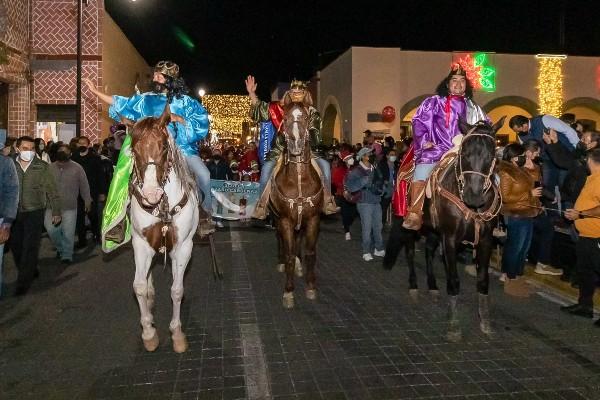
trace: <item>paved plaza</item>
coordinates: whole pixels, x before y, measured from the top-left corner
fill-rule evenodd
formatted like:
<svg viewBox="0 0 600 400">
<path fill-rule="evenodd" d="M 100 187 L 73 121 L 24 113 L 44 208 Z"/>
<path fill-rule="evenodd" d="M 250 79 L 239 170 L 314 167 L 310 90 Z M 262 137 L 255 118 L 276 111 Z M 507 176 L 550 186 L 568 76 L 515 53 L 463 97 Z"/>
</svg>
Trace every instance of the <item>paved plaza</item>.
<svg viewBox="0 0 600 400">
<path fill-rule="evenodd" d="M 403 399 L 407 398 L 466 399 L 600 399 L 600 331 L 588 320 L 561 314 L 556 303 L 539 294 L 523 301 L 505 296 L 495 278 L 491 279 L 491 316 L 496 335 L 489 339 L 478 330 L 475 281 L 461 271 L 462 292 L 460 302 L 463 342 L 454 345 L 445 341 L 447 296 L 443 292 L 436 303 L 423 288 L 416 302 L 408 295 L 408 271 L 401 257 L 393 271 L 382 270 L 379 258 L 369 263 L 361 261 L 359 221 L 354 222 L 352 241 L 344 242 L 339 217 L 323 220 L 318 250 L 318 299 L 313 303 L 303 296 L 304 283 L 297 278 L 296 307 L 289 311 L 282 308 L 283 274 L 276 272 L 276 242 L 273 230 L 235 222 L 215 234 L 217 257 L 226 278 L 216 282 L 211 274 L 209 245 L 198 242 L 186 276 L 182 316 L 183 328 L 189 341 L 189 350 L 181 355 L 173 353 L 168 327 L 171 315 L 170 272 L 157 257 L 153 272 L 156 286 L 155 322 L 161 342 L 156 352 L 146 353 L 141 342 L 138 307 L 132 289 L 134 268 L 131 247 L 106 257 L 97 247 L 79 254 L 75 264 L 64 268 L 56 259 L 47 238 L 43 242 L 39 278 L 25 297 L 11 297 L 15 275 L 11 254 L 5 257 L 6 296 L 0 301 L 0 399 L 321 399 Z M 419 284 L 426 288 L 422 253 L 418 252 Z M 436 271 L 440 288 L 446 287 L 442 265 L 438 260 Z"/>
</svg>

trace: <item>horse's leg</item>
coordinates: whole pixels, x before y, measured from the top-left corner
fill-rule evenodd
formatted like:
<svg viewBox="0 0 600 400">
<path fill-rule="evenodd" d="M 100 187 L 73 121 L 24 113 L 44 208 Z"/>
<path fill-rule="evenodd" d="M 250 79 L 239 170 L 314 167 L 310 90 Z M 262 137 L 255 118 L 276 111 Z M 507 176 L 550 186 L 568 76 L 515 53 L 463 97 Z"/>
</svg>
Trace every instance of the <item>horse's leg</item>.
<svg viewBox="0 0 600 400">
<path fill-rule="evenodd" d="M 298 234 L 297 236 L 296 234 L 296 247 L 295 270 L 294 270 L 297 277 L 301 277 L 304 275 L 303 270 L 302 263 L 301 258 L 302 260 L 302 254 L 301 254 L 303 235 Z"/>
<path fill-rule="evenodd" d="M 283 306 L 288 309 L 294 307 L 294 275 L 296 255 L 295 246 L 296 242 L 294 232 L 294 228 L 291 221 L 284 218 L 280 218 L 278 224 L 278 230 L 280 233 L 283 244 L 283 249 L 285 260 L 286 283 L 285 284 L 283 298 Z"/>
<path fill-rule="evenodd" d="M 186 338 L 181 328 L 180 313 L 181 303 L 184 291 L 183 282 L 184 275 L 186 268 L 191 256 L 193 245 L 193 241 L 190 239 L 185 241 L 171 252 L 173 281 L 171 289 L 171 296 L 173 304 L 173 312 L 171 321 L 169 327 L 172 334 L 173 348 L 176 353 L 182 353 L 186 351 L 188 346 Z"/>
<path fill-rule="evenodd" d="M 404 243 L 405 251 L 405 255 L 407 263 L 409 270 L 409 295 L 415 302 L 418 298 L 418 282 L 415 265 L 415 253 L 416 243 L 418 239 L 418 234 L 412 231 L 401 228 L 404 230 L 402 237 Z"/>
<path fill-rule="evenodd" d="M 149 311 L 152 312 L 153 306 L 154 306 L 155 294 L 155 290 L 153 282 L 153 276 L 151 272 L 148 275 L 148 280 L 147 299 L 147 303 Z"/>
<path fill-rule="evenodd" d="M 485 334 L 490 336 L 493 332 L 490 322 L 489 313 L 489 300 L 488 296 L 489 282 L 489 265 L 491 254 L 493 250 L 493 236 L 490 234 L 481 238 L 477 247 L 476 255 L 477 275 L 477 285 L 479 308 L 480 329 Z"/>
<path fill-rule="evenodd" d="M 447 285 L 447 292 L 449 296 L 448 317 L 448 326 L 447 339 L 452 342 L 457 342 L 461 340 L 462 336 L 461 330 L 458 317 L 458 307 L 457 303 L 460 286 L 456 263 L 456 244 L 454 236 L 444 235 L 442 240 L 445 262 Z"/>
<path fill-rule="evenodd" d="M 306 297 L 311 300 L 315 300 L 317 295 L 316 292 L 316 274 L 315 270 L 316 258 L 316 249 L 320 226 L 320 215 L 315 215 L 309 219 L 305 231 L 305 244 L 304 259 L 306 270 Z"/>
<path fill-rule="evenodd" d="M 149 279 L 148 277 L 152 259 L 154 252 L 144 239 L 134 236 L 132 240 L 136 270 L 133 284 L 133 288 L 137 298 L 141 316 L 140 321 L 142 328 L 142 337 L 144 345 L 147 351 L 153 351 L 158 347 L 159 341 L 156 330 L 153 326 L 153 316 L 150 311 L 148 299 Z"/>
<path fill-rule="evenodd" d="M 440 242 L 440 236 L 435 232 L 429 232 L 426 238 L 426 271 L 428 287 L 429 291 L 432 296 L 437 299 L 439 294 L 439 290 L 437 284 L 434 273 L 434 264 L 435 256 L 438 250 Z"/>
<path fill-rule="evenodd" d="M 279 231 L 280 230 L 276 230 L 276 234 L 278 242 L 278 260 L 277 271 L 280 272 L 284 272 L 285 270 L 285 255 L 283 243 L 283 240 Z"/>
</svg>

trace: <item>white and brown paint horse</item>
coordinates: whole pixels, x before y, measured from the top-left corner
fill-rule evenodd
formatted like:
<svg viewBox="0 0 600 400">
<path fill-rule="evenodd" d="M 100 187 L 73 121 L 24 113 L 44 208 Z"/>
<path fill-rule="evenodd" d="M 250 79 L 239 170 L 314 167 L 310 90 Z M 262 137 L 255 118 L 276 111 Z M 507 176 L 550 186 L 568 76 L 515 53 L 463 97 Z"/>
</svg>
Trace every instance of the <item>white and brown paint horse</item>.
<svg viewBox="0 0 600 400">
<path fill-rule="evenodd" d="M 181 116 L 171 115 L 168 104 L 160 118 L 149 117 L 134 123 L 132 131 L 132 152 L 134 159 L 133 175 L 130 183 L 131 201 L 130 216 L 132 227 L 132 240 L 136 269 L 133 286 L 141 312 L 142 337 L 146 350 L 153 351 L 158 347 L 159 341 L 153 322 L 152 310 L 155 292 L 150 269 L 153 258 L 157 252 L 164 255 L 169 254 L 172 264 L 173 283 L 171 289 L 171 296 L 173 304 L 173 313 L 170 325 L 174 351 L 180 353 L 187 350 L 187 340 L 182 330 L 180 318 L 180 307 L 184 291 L 183 282 L 184 274 L 192 253 L 194 235 L 199 221 L 198 198 L 195 183 L 179 150 L 167 130 L 168 124 L 174 120 L 181 120 Z"/>
</svg>

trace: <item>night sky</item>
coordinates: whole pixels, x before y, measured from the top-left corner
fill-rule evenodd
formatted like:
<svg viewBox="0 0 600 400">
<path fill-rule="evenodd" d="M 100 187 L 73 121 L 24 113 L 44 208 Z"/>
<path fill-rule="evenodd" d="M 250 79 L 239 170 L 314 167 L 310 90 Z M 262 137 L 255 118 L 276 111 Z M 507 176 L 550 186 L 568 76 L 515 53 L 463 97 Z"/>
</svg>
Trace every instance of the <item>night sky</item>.
<svg viewBox="0 0 600 400">
<path fill-rule="evenodd" d="M 307 80 L 320 68 L 326 65 L 351 46 L 398 47 L 409 50 L 486 51 L 513 53 L 559 53 L 600 56 L 600 0 L 533 0 L 393 1 L 361 1 L 355 6 L 346 1 L 319 1 L 165 0 L 105 0 L 106 9 L 151 66 L 160 59 L 171 59 L 180 65 L 183 77 L 194 92 L 202 86 L 210 93 L 245 93 L 243 80 L 249 74 L 255 75 L 259 84 L 259 96 L 266 98 L 270 87 L 278 81 L 288 81 L 294 77 Z M 565 10 L 564 49 L 560 44 L 561 8 Z"/>
</svg>

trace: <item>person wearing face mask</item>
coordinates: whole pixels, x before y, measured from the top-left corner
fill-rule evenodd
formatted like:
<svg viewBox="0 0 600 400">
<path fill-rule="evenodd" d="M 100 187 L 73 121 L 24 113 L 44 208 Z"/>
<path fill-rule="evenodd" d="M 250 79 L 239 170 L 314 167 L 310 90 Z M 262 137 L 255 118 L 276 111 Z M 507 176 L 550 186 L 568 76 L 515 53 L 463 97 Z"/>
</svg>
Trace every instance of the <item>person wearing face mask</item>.
<svg viewBox="0 0 600 400">
<path fill-rule="evenodd" d="M 9 157 L 1 153 L 4 148 L 6 137 L 6 131 L 0 129 L 0 222 L 0 297 L 2 293 L 2 271 L 4 252 L 4 247 L 10 236 L 11 227 L 17 214 L 19 199 L 19 183 L 16 169 L 14 161 Z"/>
<path fill-rule="evenodd" d="M 378 164 L 378 167 L 384 178 L 384 187 L 381 200 L 382 214 L 382 223 L 386 226 L 388 212 L 395 186 L 395 179 L 398 167 L 397 156 L 396 150 L 393 148 L 388 148 L 385 155 Z"/>
<path fill-rule="evenodd" d="M 419 230 L 422 225 L 423 206 L 425 198 L 425 189 L 426 181 L 437 164 L 447 152 L 455 146 L 453 140 L 461 134 L 458 123 L 461 119 L 472 125 L 480 121 L 490 122 L 485 113 L 473 100 L 473 88 L 467 77 L 465 69 L 459 64 L 454 64 L 448 75 L 438 86 L 436 95 L 429 97 L 422 102 L 412 119 L 414 158 L 415 169 L 410 187 L 410 205 L 402 226 L 406 229 Z"/>
<path fill-rule="evenodd" d="M 272 147 L 262 165 L 260 180 L 260 191 L 261 195 L 257 204 L 252 218 L 261 219 L 266 218 L 268 195 L 266 188 L 278 160 L 283 153 L 285 142 L 283 135 L 279 133 L 283 120 L 283 99 L 279 102 L 265 102 L 260 100 L 256 94 L 257 86 L 254 76 L 248 76 L 245 82 L 246 89 L 250 98 L 251 104 L 250 117 L 256 122 L 266 122 L 271 121 L 278 133 L 273 141 Z M 303 103 L 308 110 L 309 116 L 309 133 L 312 156 L 321 170 L 324 196 L 323 213 L 327 215 L 335 214 L 338 210 L 331 192 L 331 172 L 329 162 L 325 159 L 322 151 L 321 120 L 320 114 L 313 105 L 312 98 L 305 82 L 294 79 L 290 84 L 290 88 L 282 98 L 288 97 L 292 102 Z"/>
<path fill-rule="evenodd" d="M 551 253 L 554 234 L 554 228 L 552 219 L 546 211 L 541 211 L 533 220 L 533 232 L 531 245 L 527 257 L 528 261 L 535 264 L 535 268 L 534 272 L 538 274 L 560 276 L 564 271 L 550 266 L 551 260 Z M 531 139 L 523 143 L 525 150 L 526 161 L 523 169 L 530 175 L 534 181 L 534 187 L 542 187 L 542 195 L 540 201 L 544 207 L 550 208 L 554 208 L 555 195 L 554 191 L 544 187 L 542 183 L 543 179 L 540 166 L 540 154 L 541 148 L 539 144 L 536 140 Z"/>
<path fill-rule="evenodd" d="M 47 163 L 50 164 L 50 158 L 47 151 L 45 141 L 41 138 L 36 138 L 35 141 L 35 147 L 36 157 L 37 157 Z"/>
<path fill-rule="evenodd" d="M 368 147 L 364 147 L 357 153 L 357 159 L 360 160 L 359 164 L 349 172 L 345 184 L 347 190 L 352 193 L 360 192 L 360 197 L 357 202 L 357 209 L 361 219 L 362 245 L 363 260 L 368 262 L 373 260 L 373 256 L 381 257 L 385 257 L 385 250 L 382 235 L 382 228 L 381 197 L 383 190 L 383 177 L 378 169 L 373 164 L 376 159 L 372 149 Z"/>
<path fill-rule="evenodd" d="M 540 213 L 541 207 L 540 198 L 542 194 L 542 187 L 535 187 L 535 179 L 525 166 L 527 162 L 526 149 L 522 144 L 512 143 L 504 148 L 502 160 L 499 164 L 498 173 L 500 181 L 500 190 L 503 202 L 501 211 L 507 228 L 507 234 L 502 257 L 502 268 L 505 293 L 517 297 L 528 297 L 531 293 L 522 277 L 527 254 L 531 243 L 533 231 L 533 219 Z"/>
<path fill-rule="evenodd" d="M 188 95 L 188 89 L 184 81 L 180 76 L 179 66 L 171 61 L 159 61 L 154 68 L 153 79 L 154 91 L 145 93 L 136 94 L 131 97 L 111 96 L 97 90 L 93 82 L 88 79 L 84 80 L 89 90 L 110 106 L 109 115 L 119 123 L 123 117 L 134 122 L 147 117 L 159 117 L 168 105 L 172 114 L 172 121 L 167 128 L 184 157 L 189 168 L 195 177 L 198 188 L 198 198 L 200 202 L 200 222 L 198 226 L 198 235 L 205 236 L 215 232 L 215 225 L 212 219 L 212 201 L 210 183 L 210 173 L 200 155 L 199 143 L 207 136 L 209 129 L 208 112 L 200 102 Z M 133 160 L 131 153 L 131 136 L 127 135 L 121 146 L 118 163 L 110 189 L 103 216 L 102 231 L 104 252 L 112 251 L 130 239 L 130 227 L 126 215 L 129 198 L 128 186 Z M 125 234 L 123 238 L 115 238 L 113 228 Z M 114 240 L 107 239 L 107 232 Z M 124 223 L 124 229 L 117 228 Z"/>
<path fill-rule="evenodd" d="M 350 228 L 356 214 L 356 205 L 347 201 L 344 197 L 345 184 L 345 180 L 348 174 L 354 166 L 355 159 L 353 154 L 347 150 L 342 150 L 339 155 L 339 161 L 336 166 L 332 170 L 332 183 L 335 195 L 336 203 L 341 209 L 342 222 L 346 241 L 351 240 Z"/>
<path fill-rule="evenodd" d="M 71 152 L 68 145 L 63 144 L 58 147 L 56 155 L 56 161 L 50 165 L 50 170 L 54 177 L 56 182 L 60 182 L 60 193 L 62 209 L 61 216 L 61 224 L 57 225 L 53 224 L 51 210 L 46 210 L 44 225 L 49 236 L 57 251 L 57 256 L 63 264 L 70 264 L 73 260 L 74 241 L 77 222 L 78 210 L 78 198 L 80 197 L 84 204 L 84 212 L 89 212 L 92 204 L 92 198 L 90 194 L 90 188 L 86 174 L 83 167 L 79 164 L 71 160 Z"/>
<path fill-rule="evenodd" d="M 232 175 L 231 171 L 226 162 L 221 155 L 221 151 L 217 149 L 213 151 L 212 158 L 207 165 L 210 172 L 211 179 L 222 180 L 232 180 Z"/>
<path fill-rule="evenodd" d="M 61 221 L 61 202 L 54 177 L 50 171 L 50 166 L 36 157 L 34 139 L 28 136 L 22 136 L 17 141 L 18 158 L 15 162 L 19 183 L 19 206 L 16 218 L 11 228 L 10 248 L 13 254 L 18 271 L 16 295 L 23 295 L 28 291 L 33 281 L 39 273 L 37 267 L 45 211 L 48 205 L 50 210 L 52 223 L 58 225 Z"/>
<path fill-rule="evenodd" d="M 88 137 L 84 136 L 80 136 L 77 141 L 77 150 L 71 153 L 72 160 L 82 166 L 85 172 L 89 186 L 92 199 L 92 203 L 87 212 L 85 209 L 85 203 L 81 197 L 78 202 L 77 227 L 78 240 L 76 248 L 81 249 L 87 247 L 87 237 L 86 216 L 89 220 L 90 224 L 90 229 L 96 242 L 100 243 L 100 222 L 99 203 L 104 203 L 108 189 L 103 171 L 101 158 L 90 149 L 90 141 Z"/>
</svg>

